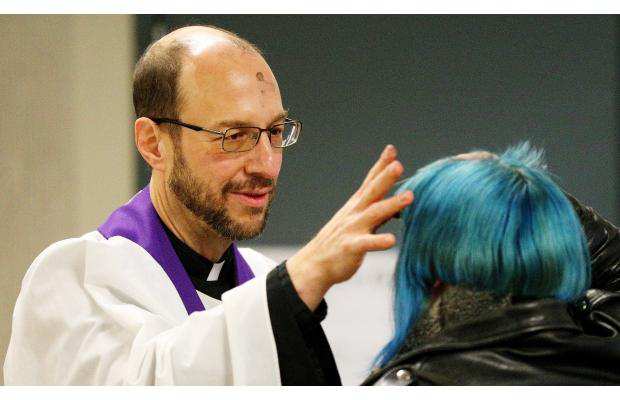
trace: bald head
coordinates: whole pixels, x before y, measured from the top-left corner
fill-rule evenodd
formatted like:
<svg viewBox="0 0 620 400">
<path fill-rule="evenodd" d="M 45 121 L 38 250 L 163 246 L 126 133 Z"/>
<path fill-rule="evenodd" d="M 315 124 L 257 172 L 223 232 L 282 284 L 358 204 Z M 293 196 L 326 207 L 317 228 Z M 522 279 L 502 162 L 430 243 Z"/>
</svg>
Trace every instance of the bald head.
<svg viewBox="0 0 620 400">
<path fill-rule="evenodd" d="M 198 55 L 206 51 L 215 51 L 232 46 L 244 52 L 258 54 L 262 54 L 256 46 L 232 32 L 213 26 L 189 26 L 170 32 L 152 45 L 165 47 L 176 42 L 181 43 L 187 50 L 190 55 Z"/>
<path fill-rule="evenodd" d="M 234 55 L 235 52 L 249 56 L 262 58 L 258 48 L 246 40 L 233 33 L 220 28 L 209 26 L 190 26 L 175 30 L 149 46 L 136 65 L 133 78 L 133 98 L 136 117 L 152 117 L 178 118 L 183 101 L 183 92 L 180 88 L 181 75 L 186 65 L 209 61 L 217 65 L 223 57 Z M 203 72 L 209 69 L 202 68 Z M 211 78 L 217 79 L 216 75 Z"/>
</svg>

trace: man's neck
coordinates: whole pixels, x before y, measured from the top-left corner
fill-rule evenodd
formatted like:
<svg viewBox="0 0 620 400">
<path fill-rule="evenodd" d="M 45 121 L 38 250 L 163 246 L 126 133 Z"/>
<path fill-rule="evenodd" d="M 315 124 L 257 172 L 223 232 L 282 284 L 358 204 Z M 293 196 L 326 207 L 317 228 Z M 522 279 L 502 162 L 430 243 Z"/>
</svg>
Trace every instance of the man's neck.
<svg viewBox="0 0 620 400">
<path fill-rule="evenodd" d="M 223 238 L 214 231 L 184 206 L 173 194 L 166 190 L 165 182 L 158 182 L 158 179 L 152 178 L 150 184 L 150 196 L 154 207 L 163 222 L 173 234 L 195 251 L 212 262 L 220 259 L 228 247 L 231 245 L 232 241 Z"/>
</svg>

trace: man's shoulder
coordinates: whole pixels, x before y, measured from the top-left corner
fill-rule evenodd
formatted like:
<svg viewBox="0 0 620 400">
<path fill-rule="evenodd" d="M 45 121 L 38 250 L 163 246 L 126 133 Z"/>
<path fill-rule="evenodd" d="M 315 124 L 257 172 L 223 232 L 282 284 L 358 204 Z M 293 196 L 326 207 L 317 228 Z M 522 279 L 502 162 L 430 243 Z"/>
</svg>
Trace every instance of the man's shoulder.
<svg viewBox="0 0 620 400">
<path fill-rule="evenodd" d="M 107 239 L 97 231 L 91 231 L 79 237 L 68 238 L 53 243 L 43 250 L 34 260 L 28 269 L 24 278 L 24 284 L 36 276 L 54 277 L 68 279 L 72 276 L 83 275 L 85 270 L 89 265 L 106 264 L 106 268 L 138 262 L 151 262 L 152 258 L 143 248 L 127 239 L 122 237 L 114 237 Z"/>
<path fill-rule="evenodd" d="M 26 274 L 25 281 L 32 275 L 41 269 L 45 269 L 52 265 L 66 265 L 73 264 L 84 259 L 89 244 L 96 241 L 105 240 L 98 232 L 94 231 L 86 234 L 80 237 L 74 237 L 61 240 L 48 245 L 44 250 L 39 253 L 30 266 Z"/>
<path fill-rule="evenodd" d="M 114 237 L 107 240 L 99 231 L 91 231 L 79 237 L 74 237 L 65 239 L 52 243 L 41 252 L 35 259 L 33 264 L 39 264 L 47 260 L 61 257 L 66 261 L 74 260 L 77 258 L 84 258 L 91 249 L 108 249 L 133 248 L 134 251 L 139 250 L 133 246 L 139 246 L 123 237 Z"/>
<path fill-rule="evenodd" d="M 34 301 L 41 296 L 48 298 L 63 299 L 70 297 L 84 301 L 85 296 L 105 303 L 114 302 L 131 304 L 174 319 L 181 315 L 187 315 L 174 286 L 164 271 L 157 262 L 144 248 L 124 237 L 116 236 L 107 239 L 98 232 L 92 231 L 80 237 L 67 239 L 51 244 L 36 258 L 29 268 L 23 280 L 20 295 L 23 301 Z"/>
</svg>

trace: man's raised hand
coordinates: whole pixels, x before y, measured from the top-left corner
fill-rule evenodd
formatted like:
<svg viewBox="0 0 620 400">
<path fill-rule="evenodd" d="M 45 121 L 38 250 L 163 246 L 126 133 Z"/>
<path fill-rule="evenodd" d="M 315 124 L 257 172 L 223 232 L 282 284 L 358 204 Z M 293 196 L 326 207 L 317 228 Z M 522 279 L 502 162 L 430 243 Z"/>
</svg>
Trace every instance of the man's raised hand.
<svg viewBox="0 0 620 400">
<path fill-rule="evenodd" d="M 361 186 L 345 204 L 308 244 L 287 261 L 287 269 L 294 287 L 302 300 L 311 310 L 315 309 L 329 288 L 334 284 L 345 281 L 354 275 L 361 265 L 365 255 L 369 251 L 387 250 L 396 244 L 395 236 L 391 233 L 375 234 L 376 229 L 411 203 L 414 195 L 409 191 L 388 198 L 384 198 L 403 173 L 403 165 L 396 159 L 397 153 L 395 147 L 388 144 L 379 159 L 370 170 Z"/>
</svg>

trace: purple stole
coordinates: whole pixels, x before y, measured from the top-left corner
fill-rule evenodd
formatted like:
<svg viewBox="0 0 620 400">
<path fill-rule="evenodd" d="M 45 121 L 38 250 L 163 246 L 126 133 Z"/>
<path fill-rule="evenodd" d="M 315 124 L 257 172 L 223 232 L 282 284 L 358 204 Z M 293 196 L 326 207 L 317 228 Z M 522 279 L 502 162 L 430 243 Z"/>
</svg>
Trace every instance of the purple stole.
<svg viewBox="0 0 620 400">
<path fill-rule="evenodd" d="M 193 312 L 206 310 L 197 293 L 196 290 L 174 250 L 163 228 L 160 220 L 150 198 L 150 190 L 148 185 L 139 192 L 127 203 L 113 212 L 97 230 L 107 239 L 116 236 L 121 236 L 137 244 L 148 252 L 164 270 L 178 292 L 189 315 Z M 240 285 L 253 278 L 254 274 L 238 250 L 237 245 L 232 243 L 236 269 L 236 284 Z"/>
</svg>

